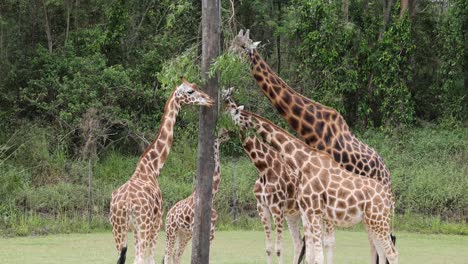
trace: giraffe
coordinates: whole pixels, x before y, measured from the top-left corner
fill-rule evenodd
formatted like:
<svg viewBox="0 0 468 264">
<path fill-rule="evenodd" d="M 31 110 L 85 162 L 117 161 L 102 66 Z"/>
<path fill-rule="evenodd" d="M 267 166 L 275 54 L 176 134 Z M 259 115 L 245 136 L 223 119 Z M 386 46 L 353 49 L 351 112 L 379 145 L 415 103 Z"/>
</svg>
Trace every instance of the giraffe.
<svg viewBox="0 0 468 264">
<path fill-rule="evenodd" d="M 127 247 L 126 241 L 127 233 L 133 229 L 135 241 L 135 259 L 134 263 L 138 264 L 145 263 L 154 263 L 154 252 L 158 233 L 162 223 L 162 196 L 157 179 L 169 153 L 173 140 L 173 130 L 177 116 L 182 105 L 201 105 L 210 107 L 215 103 L 208 95 L 203 92 L 194 84 L 189 82 L 182 78 L 182 84 L 176 86 L 166 103 L 158 135 L 152 143 L 147 148 L 138 161 L 136 168 L 131 178 L 125 183 L 112 193 L 112 197 L 110 205 L 110 220 L 117 250 L 120 254 L 118 264 L 125 263 Z"/>
<path fill-rule="evenodd" d="M 373 149 L 355 137 L 341 114 L 334 109 L 323 105 L 300 94 L 288 86 L 286 82 L 279 77 L 263 59 L 257 50 L 258 42 L 253 42 L 249 36 L 249 29 L 244 35 L 242 29 L 231 43 L 230 50 L 242 57 L 246 56 L 250 63 L 251 71 L 260 89 L 290 126 L 307 145 L 328 153 L 347 170 L 366 177 L 376 179 L 390 188 L 390 173 L 379 154 Z"/>
<path fill-rule="evenodd" d="M 190 196 L 176 203 L 168 212 L 166 219 L 166 244 L 165 255 L 163 263 L 168 264 L 178 264 L 184 251 L 185 247 L 192 236 L 194 220 L 195 200 L 195 190 Z M 219 189 L 219 185 L 221 180 L 220 165 L 220 154 L 219 152 L 220 144 L 229 140 L 229 134 L 227 130 L 221 129 L 214 143 L 214 158 L 215 164 L 213 176 L 212 191 L 212 201 L 214 201 L 215 196 Z M 215 226 L 218 216 L 216 209 L 212 208 L 210 237 L 210 241 L 212 241 L 214 237 Z"/>
<path fill-rule="evenodd" d="M 253 42 L 249 36 L 249 29 L 244 35 L 242 29 L 231 43 L 229 50 L 243 57 L 247 57 L 251 68 L 251 73 L 255 79 L 260 89 L 290 126 L 306 144 L 328 153 L 347 170 L 359 175 L 376 179 L 385 185 L 387 193 L 391 198 L 392 210 L 394 210 L 395 203 L 391 190 L 391 175 L 382 158 L 375 150 L 356 138 L 340 113 L 334 109 L 323 105 L 302 95 L 294 90 L 271 69 L 258 52 L 257 47 L 261 42 Z M 396 239 L 392 234 L 392 242 Z"/>
<path fill-rule="evenodd" d="M 280 158 L 280 154 L 274 149 L 254 135 L 246 137 L 241 132 L 242 145 L 244 150 L 251 161 L 255 166 L 259 172 L 259 176 L 255 183 L 253 191 L 257 202 L 257 210 L 261 218 L 264 228 L 266 240 L 266 245 L 267 263 L 273 263 L 272 253 L 273 249 L 271 234 L 271 218 L 273 219 L 276 230 L 276 244 L 275 242 L 276 253 L 280 264 L 283 263 L 282 254 L 282 234 L 284 218 L 286 218 L 294 244 L 294 254 L 293 263 L 298 263 L 300 253 L 302 246 L 302 242 L 299 229 L 300 221 L 300 214 L 296 198 L 298 177 L 292 171 L 286 163 Z"/>
<path fill-rule="evenodd" d="M 260 116 L 243 110 L 243 106 L 237 106 L 232 99 L 229 99 L 228 110 L 234 122 L 243 129 L 252 129 L 280 153 L 282 158 L 299 177 L 298 191 L 297 198 L 303 224 L 306 243 L 306 263 L 324 263 L 322 244 L 322 224 L 323 220 L 334 225 L 348 227 L 363 222 L 367 230 L 371 251 L 371 263 L 375 263 L 376 255 L 379 255 L 379 264 L 385 264 L 387 260 L 390 264 L 398 263 L 398 253 L 390 236 L 390 224 L 392 200 L 382 183 L 372 178 L 360 177 L 345 169 L 329 155 L 325 152 L 312 148 L 300 140 Z M 323 244 L 332 239 L 325 234 Z"/>
</svg>

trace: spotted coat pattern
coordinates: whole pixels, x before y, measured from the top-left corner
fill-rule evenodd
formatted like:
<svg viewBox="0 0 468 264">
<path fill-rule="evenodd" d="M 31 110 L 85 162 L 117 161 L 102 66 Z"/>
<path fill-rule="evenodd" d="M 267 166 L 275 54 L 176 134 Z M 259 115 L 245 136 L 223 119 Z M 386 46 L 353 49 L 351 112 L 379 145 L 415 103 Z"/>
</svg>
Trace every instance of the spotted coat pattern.
<svg viewBox="0 0 468 264">
<path fill-rule="evenodd" d="M 185 248 L 192 236 L 194 223 L 195 207 L 195 190 L 190 196 L 176 203 L 168 212 L 166 219 L 166 245 L 164 261 L 165 264 L 179 264 Z M 229 139 L 229 133 L 225 130 L 221 130 L 214 144 L 214 158 L 215 164 L 213 176 L 212 191 L 212 202 L 219 189 L 219 185 L 221 180 L 220 165 L 220 156 L 219 149 L 221 144 Z M 216 209 L 212 207 L 211 221 L 210 240 L 211 242 L 214 237 L 215 226 L 218 216 Z"/>
<path fill-rule="evenodd" d="M 154 263 L 154 252 L 158 235 L 162 222 L 162 196 L 157 179 L 169 153 L 173 140 L 173 130 L 176 120 L 177 115 L 182 105 L 202 105 L 211 106 L 214 102 L 208 95 L 199 90 L 195 84 L 190 83 L 183 79 L 182 84 L 176 87 L 166 103 L 164 113 L 158 134 L 153 142 L 147 148 L 138 161 L 136 168 L 131 178 L 125 183 L 112 193 L 112 197 L 110 207 L 110 219 L 116 247 L 119 254 L 126 250 L 127 244 L 126 238 L 128 232 L 133 230 L 135 242 L 135 259 L 134 263 L 138 264 L 145 263 Z"/>
<path fill-rule="evenodd" d="M 243 141 L 242 146 L 251 161 L 259 172 L 259 176 L 255 183 L 253 191 L 257 202 L 257 210 L 261 218 L 264 228 L 266 239 L 266 245 L 267 263 L 273 263 L 273 246 L 271 234 L 271 219 L 273 219 L 276 231 L 275 251 L 278 258 L 278 263 L 283 263 L 282 244 L 282 236 L 284 217 L 286 219 L 294 244 L 294 254 L 293 263 L 297 263 L 301 249 L 303 244 L 300 235 L 300 216 L 298 204 L 296 202 L 298 177 L 280 157 L 279 153 L 255 135 L 246 137 L 242 135 Z"/>
<path fill-rule="evenodd" d="M 347 227 L 354 225 L 362 221 L 367 228 L 369 240 L 371 245 L 371 263 L 375 263 L 375 254 L 379 254 L 379 261 L 385 264 L 385 257 L 391 263 L 398 263 L 398 253 L 390 238 L 390 215 L 392 200 L 383 184 L 373 178 L 359 177 L 345 169 L 325 152 L 314 149 L 264 118 L 244 110 L 231 101 L 228 111 L 233 119 L 241 128 L 253 130 L 281 154 L 282 159 L 288 164 L 299 177 L 298 192 L 297 199 L 303 223 L 306 243 L 306 263 L 324 263 L 322 243 L 322 224 L 324 220 L 334 225 Z M 325 236 L 324 241 L 330 238 Z"/>
</svg>

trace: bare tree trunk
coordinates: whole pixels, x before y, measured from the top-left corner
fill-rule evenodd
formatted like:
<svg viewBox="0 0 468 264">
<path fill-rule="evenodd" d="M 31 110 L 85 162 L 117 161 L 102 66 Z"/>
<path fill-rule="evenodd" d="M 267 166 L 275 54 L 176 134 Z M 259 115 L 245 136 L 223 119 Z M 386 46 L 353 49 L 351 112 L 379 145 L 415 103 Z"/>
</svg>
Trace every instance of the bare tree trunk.
<svg viewBox="0 0 468 264">
<path fill-rule="evenodd" d="M 93 156 L 95 155 L 90 155 L 92 156 L 88 157 L 88 222 L 90 226 L 92 221 L 93 215 L 93 194 L 92 190 L 93 172 Z"/>
<path fill-rule="evenodd" d="M 78 19 L 79 15 L 79 8 L 80 0 L 75 0 L 75 7 L 74 24 L 74 28 L 77 29 L 78 29 L 79 23 Z"/>
<path fill-rule="evenodd" d="M 400 17 L 401 19 L 408 10 L 409 6 L 409 1 L 407 0 L 400 0 Z"/>
<path fill-rule="evenodd" d="M 4 27 L 1 19 L 3 11 L 2 13 L 1 5 L 0 7 L 0 59 L 1 61 L 5 61 L 4 56 L 4 48 L 3 41 L 4 31 Z M 0 72 L 2 72 L 2 67 L 1 69 L 2 63 L 0 63 Z"/>
<path fill-rule="evenodd" d="M 49 54 L 50 53 L 52 53 L 53 44 L 51 32 L 50 25 L 48 17 L 46 5 L 45 0 L 42 0 L 44 15 L 45 29 L 47 37 L 48 45 Z"/>
<path fill-rule="evenodd" d="M 70 25 L 70 21 L 71 5 L 70 0 L 65 0 L 66 18 L 66 28 L 64 44 L 66 46 L 68 39 Z"/>
<path fill-rule="evenodd" d="M 383 8 L 383 26 L 379 34 L 378 42 L 379 41 L 381 41 L 385 32 L 390 21 L 391 8 L 393 4 L 393 0 L 382 0 Z"/>
<path fill-rule="evenodd" d="M 276 43 L 277 62 L 277 72 L 278 76 L 280 74 L 281 66 L 281 39 L 280 34 L 277 34 Z M 281 23 L 281 1 L 278 1 L 278 22 Z"/>
<path fill-rule="evenodd" d="M 343 18 L 345 23 L 348 23 L 349 19 L 349 0 L 343 0 L 342 5 Z"/>
<path fill-rule="evenodd" d="M 200 115 L 198 147 L 197 178 L 194 224 L 191 263 L 194 264 L 202 264 L 209 263 L 211 210 L 212 204 L 212 179 L 214 168 L 214 130 L 216 125 L 217 115 L 217 102 L 211 108 L 201 107 Z M 220 54 L 220 32 L 221 12 L 219 0 L 202 0 L 202 75 L 205 82 L 206 92 L 214 99 L 218 99 L 218 77 L 216 76 L 209 78 L 208 73 L 212 62 Z"/>
<path fill-rule="evenodd" d="M 410 16 L 413 20 L 416 16 L 417 10 L 418 0 L 409 0 L 409 10 Z"/>
</svg>

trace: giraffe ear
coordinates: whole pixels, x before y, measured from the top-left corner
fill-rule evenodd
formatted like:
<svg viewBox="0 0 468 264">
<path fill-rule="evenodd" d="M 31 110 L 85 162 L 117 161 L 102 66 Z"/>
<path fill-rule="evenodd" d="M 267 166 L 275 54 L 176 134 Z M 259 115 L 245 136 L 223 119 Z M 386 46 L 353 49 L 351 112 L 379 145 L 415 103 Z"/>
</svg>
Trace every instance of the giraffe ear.
<svg viewBox="0 0 468 264">
<path fill-rule="evenodd" d="M 258 42 L 253 42 L 255 43 L 251 44 L 250 48 L 255 49 L 256 49 L 261 42 L 262 41 L 256 41 Z"/>
<path fill-rule="evenodd" d="M 237 107 L 238 110 L 244 110 L 244 105 L 240 105 L 242 106 Z"/>
</svg>

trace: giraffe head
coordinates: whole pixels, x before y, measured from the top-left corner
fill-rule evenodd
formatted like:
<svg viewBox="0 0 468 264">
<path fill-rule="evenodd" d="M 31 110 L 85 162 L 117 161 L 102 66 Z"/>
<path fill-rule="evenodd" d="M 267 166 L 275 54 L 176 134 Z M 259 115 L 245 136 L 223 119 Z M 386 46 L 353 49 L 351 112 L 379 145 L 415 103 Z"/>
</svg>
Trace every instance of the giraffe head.
<svg viewBox="0 0 468 264">
<path fill-rule="evenodd" d="M 230 138 L 229 131 L 223 128 L 221 128 L 218 133 L 218 135 L 217 139 L 220 144 L 225 142 L 229 140 Z"/>
<path fill-rule="evenodd" d="M 175 93 L 175 97 L 178 102 L 182 105 L 186 104 L 207 106 L 211 107 L 214 103 L 213 99 L 212 99 L 205 93 L 198 88 L 196 84 L 188 82 L 181 76 L 182 84 L 176 87 Z"/>
<path fill-rule="evenodd" d="M 247 120 L 248 122 L 248 120 L 247 116 L 242 116 L 242 112 L 244 109 L 244 105 L 238 106 L 231 97 L 231 94 L 233 90 L 233 88 L 229 88 L 222 91 L 222 92 L 226 106 L 226 111 L 230 116 L 236 125 L 240 126 L 242 128 L 248 128 L 249 126 Z"/>
<path fill-rule="evenodd" d="M 249 30 L 247 29 L 245 35 L 241 29 L 237 36 L 236 35 L 231 43 L 229 50 L 239 55 L 247 54 L 251 52 L 254 48 L 255 50 L 260 43 L 261 42 L 254 42 L 250 39 L 249 34 Z"/>
</svg>

